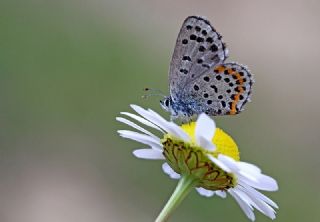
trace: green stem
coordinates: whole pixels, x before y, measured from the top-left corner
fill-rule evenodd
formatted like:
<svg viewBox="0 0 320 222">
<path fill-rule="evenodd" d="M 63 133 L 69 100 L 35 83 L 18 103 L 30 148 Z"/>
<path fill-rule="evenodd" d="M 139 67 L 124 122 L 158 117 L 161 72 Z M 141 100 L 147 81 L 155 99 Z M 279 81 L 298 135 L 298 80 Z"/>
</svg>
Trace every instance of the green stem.
<svg viewBox="0 0 320 222">
<path fill-rule="evenodd" d="M 167 221 L 167 220 L 172 213 L 187 195 L 191 190 L 191 189 L 195 187 L 195 184 L 199 181 L 193 177 L 189 175 L 185 175 L 180 178 L 180 179 L 173 193 L 168 201 L 160 213 L 155 221 L 156 222 L 163 222 Z"/>
</svg>

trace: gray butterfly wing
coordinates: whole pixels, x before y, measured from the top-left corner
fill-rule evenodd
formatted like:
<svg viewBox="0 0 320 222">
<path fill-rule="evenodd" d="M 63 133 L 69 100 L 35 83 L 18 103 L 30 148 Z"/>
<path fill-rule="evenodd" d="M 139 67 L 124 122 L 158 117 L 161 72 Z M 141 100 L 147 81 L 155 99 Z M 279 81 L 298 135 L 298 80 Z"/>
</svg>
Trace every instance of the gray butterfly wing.
<svg viewBox="0 0 320 222">
<path fill-rule="evenodd" d="M 204 112 L 211 116 L 222 115 L 232 115 L 240 113 L 243 109 L 245 104 L 249 101 L 253 82 L 254 82 L 251 74 L 245 66 L 235 63 L 227 63 L 215 66 L 193 81 L 189 82 L 186 87 L 187 91 L 184 98 L 189 98 L 188 101 L 192 101 L 193 106 L 192 107 L 194 114 L 199 114 Z"/>
<path fill-rule="evenodd" d="M 225 44 L 221 41 L 221 36 L 211 25 L 208 20 L 202 17 L 195 16 L 191 16 L 186 18 L 180 30 L 170 65 L 169 76 L 169 82 L 170 94 L 173 101 L 182 100 L 185 94 L 186 85 L 206 72 L 212 67 L 223 62 L 227 57 L 227 50 Z"/>
</svg>

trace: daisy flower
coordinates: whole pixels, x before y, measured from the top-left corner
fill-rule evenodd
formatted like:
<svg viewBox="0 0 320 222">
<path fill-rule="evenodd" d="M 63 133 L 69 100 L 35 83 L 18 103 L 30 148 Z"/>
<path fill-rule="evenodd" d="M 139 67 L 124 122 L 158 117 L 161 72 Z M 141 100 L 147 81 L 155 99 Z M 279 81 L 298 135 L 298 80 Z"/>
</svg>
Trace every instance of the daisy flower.
<svg viewBox="0 0 320 222">
<path fill-rule="evenodd" d="M 256 209 L 271 219 L 275 219 L 275 212 L 274 208 L 278 208 L 277 204 L 257 190 L 270 191 L 274 191 L 278 190 L 277 182 L 272 178 L 266 175 L 262 174 L 260 169 L 256 166 L 252 164 L 240 161 L 238 147 L 232 138 L 222 130 L 216 127 L 215 122 L 205 114 L 200 114 L 196 122 L 191 122 L 180 126 L 163 118 L 158 114 L 150 109 L 146 110 L 136 105 L 131 105 L 131 107 L 138 115 L 126 112 L 120 113 L 128 118 L 119 117 L 115 118 L 120 122 L 124 123 L 139 131 L 119 130 L 118 132 L 121 137 L 130 139 L 144 144 L 147 148 L 134 150 L 133 153 L 136 157 L 144 159 L 161 160 L 165 161 L 162 166 L 163 171 L 173 179 L 179 179 L 177 187 L 156 220 L 156 222 L 166 221 L 168 217 L 190 191 L 195 188 L 200 195 L 208 197 L 216 195 L 224 198 L 229 194 L 234 198 L 246 215 L 251 221 L 255 221 L 254 209 Z M 159 132 L 160 137 L 144 128 L 147 127 Z M 139 125 L 128 119 L 135 120 Z M 144 127 L 140 127 L 141 123 Z"/>
</svg>

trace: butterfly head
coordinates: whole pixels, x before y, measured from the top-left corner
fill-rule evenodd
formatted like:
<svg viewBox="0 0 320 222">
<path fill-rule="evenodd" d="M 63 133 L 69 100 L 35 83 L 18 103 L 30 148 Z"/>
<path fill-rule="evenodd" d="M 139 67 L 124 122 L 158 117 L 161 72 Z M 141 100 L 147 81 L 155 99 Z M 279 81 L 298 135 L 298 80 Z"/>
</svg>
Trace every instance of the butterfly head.
<svg viewBox="0 0 320 222">
<path fill-rule="evenodd" d="M 160 100 L 160 104 L 164 110 L 171 112 L 172 108 L 172 106 L 173 102 L 171 97 L 169 96 L 165 96 L 163 100 Z"/>
</svg>

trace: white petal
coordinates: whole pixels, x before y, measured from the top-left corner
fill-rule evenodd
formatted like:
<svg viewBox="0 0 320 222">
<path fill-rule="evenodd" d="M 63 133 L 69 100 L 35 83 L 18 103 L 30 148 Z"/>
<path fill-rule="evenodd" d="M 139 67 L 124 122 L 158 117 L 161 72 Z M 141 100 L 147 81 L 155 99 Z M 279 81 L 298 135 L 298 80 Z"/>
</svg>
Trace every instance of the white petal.
<svg viewBox="0 0 320 222">
<path fill-rule="evenodd" d="M 142 132 L 156 139 L 160 139 L 159 138 L 147 130 L 146 130 L 134 123 L 133 122 L 121 117 L 116 117 L 116 120 L 120 122 L 124 123 Z"/>
<path fill-rule="evenodd" d="M 216 150 L 216 148 L 214 144 L 209 140 L 208 140 L 205 138 L 201 136 L 199 136 L 198 139 L 197 143 L 201 146 L 200 147 L 204 148 L 210 151 L 212 151 Z"/>
<path fill-rule="evenodd" d="M 261 174 L 258 179 L 259 183 L 264 185 L 256 188 L 259 189 L 267 191 L 277 191 L 278 189 L 278 185 L 276 180 L 269 176 L 262 174 Z"/>
<path fill-rule="evenodd" d="M 259 188 L 257 186 L 257 189 L 269 191 L 277 191 L 279 189 L 277 181 L 271 177 L 263 174 L 261 174 L 261 175 L 258 179 L 260 183 L 260 184 L 264 184 L 264 186 Z"/>
<path fill-rule="evenodd" d="M 134 109 L 138 114 L 142 116 L 150 122 L 156 125 L 166 131 L 167 131 L 166 128 L 167 128 L 166 123 L 164 123 L 157 118 L 158 117 L 154 115 L 148 111 L 139 106 L 135 105 L 131 104 L 133 105 L 130 105 L 132 109 Z"/>
<path fill-rule="evenodd" d="M 164 133 L 164 131 L 154 124 L 139 116 L 131 113 L 125 112 L 121 112 L 121 114 L 128 116 L 146 125 L 147 126 L 151 127 L 158 130 L 163 133 Z"/>
<path fill-rule="evenodd" d="M 276 181 L 272 178 L 266 175 L 262 174 L 261 174 L 253 179 L 252 179 L 251 175 L 250 177 L 242 172 L 240 172 L 240 174 L 238 176 L 240 181 L 244 182 L 244 183 L 249 185 L 257 189 L 261 190 L 270 191 L 274 191 L 278 190 L 278 186 Z"/>
<path fill-rule="evenodd" d="M 195 130 L 195 138 L 197 143 L 201 146 L 201 138 L 205 138 L 208 141 L 212 141 L 216 128 L 215 122 L 208 116 L 207 115 L 203 113 L 204 114 L 200 114 L 197 120 Z"/>
<path fill-rule="evenodd" d="M 229 173 L 231 172 L 231 169 L 229 168 L 222 162 L 216 158 L 212 156 L 209 154 L 206 156 L 215 164 L 223 170 Z"/>
<path fill-rule="evenodd" d="M 229 189 L 228 191 L 234 198 L 237 202 L 248 218 L 252 221 L 256 220 L 255 219 L 255 215 L 254 215 L 252 207 L 246 202 L 243 200 L 242 199 L 235 191 L 235 189 Z"/>
<path fill-rule="evenodd" d="M 131 105 L 132 108 L 138 113 L 149 121 L 153 123 L 161 128 L 167 132 L 175 136 L 184 140 L 188 141 L 190 140 L 189 136 L 185 133 L 184 133 L 182 129 L 175 124 L 167 121 L 158 114 L 155 112 L 149 109 L 150 110 L 146 110 L 140 107 L 135 105 Z"/>
<path fill-rule="evenodd" d="M 222 198 L 226 198 L 226 194 L 227 195 L 225 191 L 222 191 L 219 190 L 215 191 L 215 193 L 216 195 L 221 197 Z"/>
<path fill-rule="evenodd" d="M 251 207 L 252 209 L 257 208 L 259 207 L 252 201 L 252 200 L 248 195 L 239 189 L 239 186 L 236 186 L 233 190 L 238 196 L 239 197 Z"/>
<path fill-rule="evenodd" d="M 238 162 L 227 156 L 221 154 L 217 157 L 226 165 L 240 178 L 244 181 L 251 186 L 261 190 L 272 191 L 276 191 L 278 188 L 277 182 L 272 178 L 266 175 L 262 174 L 261 175 L 261 170 L 256 166 L 252 164 L 244 162 Z"/>
<path fill-rule="evenodd" d="M 165 159 L 165 158 L 162 153 L 161 151 L 152 149 L 137 149 L 139 150 L 134 150 L 133 153 L 137 158 L 148 159 L 157 159 L 161 160 Z"/>
<path fill-rule="evenodd" d="M 168 132 L 170 133 L 177 136 L 179 138 L 187 142 L 191 141 L 190 140 L 190 138 L 188 134 L 183 131 L 181 127 L 180 127 L 174 123 L 173 122 L 169 122 L 170 131 Z"/>
<path fill-rule="evenodd" d="M 239 173 L 238 171 L 238 176 L 241 176 L 247 179 L 247 181 L 250 181 L 255 184 L 259 184 L 258 180 L 258 176 L 256 175 L 252 175 L 248 173 L 241 171 Z"/>
<path fill-rule="evenodd" d="M 278 209 L 278 205 L 273 201 L 269 198 L 263 194 L 256 190 L 250 186 L 242 185 L 244 184 L 239 184 L 239 186 L 243 187 L 246 191 L 246 192 L 250 193 L 250 196 L 254 196 L 256 198 L 261 200 L 265 202 L 271 206 Z"/>
<path fill-rule="evenodd" d="M 248 172 L 254 174 L 260 174 L 261 172 L 260 168 L 256 166 L 253 164 L 245 162 L 238 162 L 238 166 L 242 172 L 243 171 Z"/>
<path fill-rule="evenodd" d="M 167 127 L 166 130 L 169 133 L 174 135 L 179 138 L 180 138 L 185 141 L 189 142 L 190 141 L 190 137 L 177 125 L 173 122 L 170 122 L 161 117 L 159 114 L 150 109 L 148 109 L 149 112 L 158 119 L 161 123 Z"/>
<path fill-rule="evenodd" d="M 239 186 L 238 189 L 242 192 L 244 192 L 241 194 L 246 194 L 246 197 L 250 198 L 253 203 L 257 206 L 255 206 L 259 211 L 272 219 L 275 219 L 275 212 L 273 208 L 272 208 L 263 201 L 260 199 L 254 194 L 249 192 L 244 188 Z"/>
<path fill-rule="evenodd" d="M 154 138 L 147 135 L 141 134 L 136 132 L 125 130 L 118 130 L 118 134 L 119 133 L 121 137 L 131 139 L 144 144 L 148 145 L 153 148 L 157 149 L 162 150 L 162 145 L 160 144 L 160 140 L 158 140 Z"/>
<path fill-rule="evenodd" d="M 218 159 L 231 169 L 233 173 L 235 173 L 239 171 L 239 168 L 236 161 L 232 158 L 228 156 L 221 154 L 219 154 L 218 157 Z"/>
<path fill-rule="evenodd" d="M 214 191 L 208 190 L 201 187 L 197 187 L 196 189 L 199 194 L 206 197 L 212 197 L 215 193 Z"/>
<path fill-rule="evenodd" d="M 126 136 L 134 138 L 137 138 L 152 142 L 158 144 L 160 144 L 160 139 L 156 137 L 157 138 L 151 137 L 151 136 L 136 132 L 128 130 L 118 130 L 117 132 L 122 136 Z"/>
<path fill-rule="evenodd" d="M 176 173 L 169 165 L 169 164 L 165 162 L 164 164 L 163 162 L 162 168 L 165 173 L 171 177 L 169 178 L 176 179 L 180 179 L 181 175 L 180 177 L 180 174 Z"/>
</svg>

